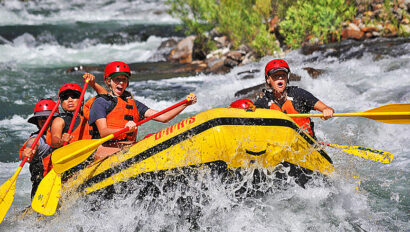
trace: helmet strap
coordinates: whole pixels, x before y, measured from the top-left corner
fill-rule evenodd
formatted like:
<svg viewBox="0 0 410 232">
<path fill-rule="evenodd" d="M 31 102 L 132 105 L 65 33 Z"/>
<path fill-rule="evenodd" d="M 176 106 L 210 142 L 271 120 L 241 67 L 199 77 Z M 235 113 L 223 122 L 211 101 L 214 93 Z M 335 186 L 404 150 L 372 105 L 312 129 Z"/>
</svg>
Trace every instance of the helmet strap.
<svg viewBox="0 0 410 232">
<path fill-rule="evenodd" d="M 105 83 L 109 90 L 109 94 L 113 96 L 115 96 L 114 92 L 110 84 L 111 80 L 110 76 L 109 78 L 108 76 L 105 80 Z"/>
</svg>

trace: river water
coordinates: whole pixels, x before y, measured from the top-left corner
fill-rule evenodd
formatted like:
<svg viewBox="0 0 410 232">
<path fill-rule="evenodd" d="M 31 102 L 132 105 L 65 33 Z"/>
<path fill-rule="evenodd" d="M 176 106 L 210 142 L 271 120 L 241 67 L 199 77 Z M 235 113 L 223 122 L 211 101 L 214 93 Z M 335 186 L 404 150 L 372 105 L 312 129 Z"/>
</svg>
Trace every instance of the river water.
<svg viewBox="0 0 410 232">
<path fill-rule="evenodd" d="M 362 118 L 334 118 L 327 121 L 314 119 L 319 140 L 338 144 L 357 145 L 388 151 L 396 156 L 391 164 L 382 164 L 354 157 L 332 148 L 326 148 L 334 162 L 336 171 L 327 183 L 318 180 L 304 188 L 295 185 L 268 193 L 262 197 L 239 199 L 234 196 L 235 186 L 224 186 L 207 179 L 205 170 L 201 182 L 190 180 L 187 189 L 180 188 L 155 200 L 136 200 L 136 195 L 132 193 L 116 197 L 116 201 L 99 199 L 101 206 L 96 210 L 86 201 L 81 200 L 59 212 L 58 216 L 38 221 L 34 215 L 20 219 L 16 216 L 30 204 L 31 186 L 27 164 L 18 178 L 13 204 L 0 227 L 0 231 L 185 231 L 194 229 L 210 231 L 409 231 L 410 194 L 409 189 L 410 147 L 410 126 L 387 124 Z M 18 149 L 35 127 L 27 123 L 37 100 L 49 97 L 55 99 L 59 87 L 66 82 L 82 83 L 81 73 L 66 73 L 67 68 L 78 65 L 102 65 L 115 60 L 121 60 L 128 63 L 161 61 L 156 51 L 161 42 L 169 38 L 182 36 L 172 30 L 178 21 L 167 14 L 163 1 L 145 0 L 131 1 L 125 0 L 27 1 L 7 0 L 0 3 L 0 181 L 1 185 L 12 176 L 19 164 Z M 332 56 L 333 49 L 315 52 L 310 55 L 303 55 L 298 51 L 289 52 L 285 58 L 289 63 L 292 71 L 302 77 L 301 81 L 292 83 L 306 89 L 339 112 L 360 112 L 385 104 L 410 102 L 410 42 L 393 46 L 389 43 L 381 43 L 379 47 L 367 48 L 363 43 L 344 50 L 337 56 Z M 208 109 L 227 106 L 236 99 L 233 94 L 242 89 L 254 86 L 263 82 L 263 75 L 257 72 L 253 78 L 243 78 L 242 72 L 250 70 L 261 70 L 272 57 L 264 57 L 261 61 L 234 68 L 231 72 L 222 75 L 204 74 L 156 80 L 144 80 L 132 79 L 129 88 L 136 98 L 150 107 L 158 110 L 163 109 L 183 99 L 186 94 L 193 92 L 198 95 L 198 103 L 190 107 L 168 124 L 150 122 L 140 127 L 139 137 L 173 124 L 184 118 Z M 181 196 L 194 199 L 193 209 L 183 211 L 176 199 Z M 311 78 L 302 67 L 312 67 L 326 71 L 316 79 Z M 102 83 L 102 73 L 95 72 L 98 81 Z M 90 88 L 86 95 L 86 100 L 94 94 Z"/>
</svg>

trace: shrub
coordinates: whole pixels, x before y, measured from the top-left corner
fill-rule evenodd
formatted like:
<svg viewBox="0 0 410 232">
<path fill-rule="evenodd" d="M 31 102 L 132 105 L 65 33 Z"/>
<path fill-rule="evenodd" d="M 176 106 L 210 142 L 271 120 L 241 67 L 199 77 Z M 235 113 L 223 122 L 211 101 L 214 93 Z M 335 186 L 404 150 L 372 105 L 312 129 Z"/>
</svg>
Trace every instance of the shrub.
<svg viewBox="0 0 410 232">
<path fill-rule="evenodd" d="M 340 38 L 341 25 L 343 21 L 354 17 L 356 10 L 354 6 L 346 4 L 345 0 L 299 0 L 296 4 L 292 6 L 287 10 L 285 19 L 280 24 L 281 32 L 285 37 L 285 43 L 292 48 L 299 48 L 305 40 L 305 38 L 309 38 L 312 40 L 318 40 L 320 43 L 324 43 L 328 42 L 329 38 L 335 38 L 339 40 Z"/>
<path fill-rule="evenodd" d="M 209 9 L 215 7 L 210 4 L 214 4 L 214 0 L 167 0 L 166 3 L 170 6 L 169 13 L 174 16 L 180 19 L 183 24 L 177 27 L 179 29 L 184 29 L 185 33 L 188 35 L 194 34 L 199 36 L 203 36 L 205 32 L 209 31 L 213 28 L 212 22 L 208 22 L 209 19 L 213 17 L 208 14 L 210 14 Z"/>
<path fill-rule="evenodd" d="M 188 34 L 194 34 L 200 37 L 204 37 L 207 31 L 215 27 L 220 33 L 228 36 L 234 48 L 238 48 L 242 44 L 246 44 L 260 56 L 264 56 L 270 54 L 279 49 L 276 43 L 276 39 L 274 35 L 268 32 L 270 15 L 272 11 L 272 0 L 183 0 L 168 0 L 168 4 L 171 6 L 170 10 L 170 14 L 180 18 Z"/>
</svg>

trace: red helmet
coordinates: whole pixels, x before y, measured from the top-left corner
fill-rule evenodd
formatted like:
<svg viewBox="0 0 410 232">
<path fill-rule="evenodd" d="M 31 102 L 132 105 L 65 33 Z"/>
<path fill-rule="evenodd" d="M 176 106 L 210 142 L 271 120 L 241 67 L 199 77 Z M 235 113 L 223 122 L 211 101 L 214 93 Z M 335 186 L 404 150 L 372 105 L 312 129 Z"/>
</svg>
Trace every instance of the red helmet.
<svg viewBox="0 0 410 232">
<path fill-rule="evenodd" d="M 64 84 L 60 89 L 58 94 L 59 96 L 60 97 L 62 93 L 69 90 L 79 92 L 80 95 L 82 91 L 82 90 L 81 86 L 75 83 L 66 83 L 68 84 Z"/>
<path fill-rule="evenodd" d="M 287 73 L 291 72 L 290 71 L 289 64 L 288 66 L 287 62 L 281 59 L 275 59 L 271 61 L 267 63 L 267 64 L 265 67 L 265 78 L 269 77 L 268 76 L 268 73 L 272 70 L 273 70 L 272 74 L 273 73 L 277 71 L 284 71 Z"/>
<path fill-rule="evenodd" d="M 34 116 L 28 119 L 28 122 L 33 124 L 37 124 L 37 117 L 48 117 L 51 112 L 56 105 L 57 103 L 50 99 L 42 99 L 35 105 L 34 112 Z M 58 116 L 58 108 L 57 110 L 53 115 L 54 117 Z"/>
<path fill-rule="evenodd" d="M 240 99 L 238 100 L 237 100 L 231 103 L 230 106 L 232 108 L 247 109 L 252 108 L 254 107 L 254 103 L 251 100 L 247 99 Z"/>
<path fill-rule="evenodd" d="M 120 75 L 124 75 L 128 77 L 128 79 L 131 75 L 131 72 L 129 67 L 126 63 L 119 61 L 115 61 L 106 65 L 104 72 L 104 79 L 105 81 L 108 77 L 112 77 L 110 78 Z"/>
</svg>

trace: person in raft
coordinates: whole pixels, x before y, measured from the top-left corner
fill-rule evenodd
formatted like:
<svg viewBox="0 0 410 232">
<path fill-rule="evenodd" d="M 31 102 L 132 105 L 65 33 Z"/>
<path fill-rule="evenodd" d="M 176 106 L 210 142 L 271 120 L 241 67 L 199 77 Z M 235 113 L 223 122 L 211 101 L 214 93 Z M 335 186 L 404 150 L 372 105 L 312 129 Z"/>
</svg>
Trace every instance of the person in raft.
<svg viewBox="0 0 410 232">
<path fill-rule="evenodd" d="M 47 127 L 48 127 L 40 138 L 36 146 L 32 150 L 31 148 L 32 144 L 36 138 L 41 129 L 44 125 L 48 117 L 53 109 L 57 103 L 50 99 L 43 99 L 36 103 L 34 110 L 34 115 L 28 119 L 28 122 L 37 126 L 38 130 L 30 135 L 28 139 L 20 149 L 19 151 L 20 159 L 25 159 L 23 158 L 28 157 L 29 166 L 29 170 L 31 174 L 32 189 L 31 194 L 31 198 L 33 198 L 35 194 L 39 184 L 45 175 L 45 171 L 51 163 L 48 155 L 52 153 L 53 149 L 46 141 L 47 136 L 50 136 L 50 132 L 49 128 L 52 121 L 50 123 Z M 53 115 L 53 119 L 59 115 L 57 110 Z"/>
<path fill-rule="evenodd" d="M 309 113 L 312 109 L 317 110 L 323 113 L 322 119 L 326 120 L 332 117 L 334 112 L 334 109 L 328 106 L 314 96 L 309 92 L 301 88 L 294 86 L 288 86 L 289 80 L 290 68 L 286 61 L 279 59 L 274 59 L 265 65 L 265 79 L 268 89 L 264 89 L 262 96 L 259 96 L 255 103 L 255 107 L 277 110 L 290 114 Z M 314 132 L 314 127 L 313 123 L 309 117 L 302 117 L 298 118 L 293 118 L 297 125 L 307 131 L 310 136 L 316 139 Z"/>
<path fill-rule="evenodd" d="M 94 156 L 96 160 L 106 157 L 120 150 L 123 145 L 135 142 L 137 131 L 136 122 L 159 112 L 148 107 L 144 104 L 134 99 L 130 92 L 125 90 L 129 85 L 129 80 L 131 73 L 129 66 L 125 63 L 120 61 L 115 61 L 106 65 L 104 72 L 104 81 L 108 89 L 108 94 L 104 95 L 97 95 L 93 102 L 88 102 L 85 104 L 91 104 L 89 115 L 89 125 L 92 126 L 92 138 L 102 138 L 114 133 L 126 127 L 131 128 L 128 132 L 123 134 L 116 138 L 107 142 L 98 148 Z M 192 94 L 187 96 L 190 101 L 153 119 L 165 123 L 169 121 L 185 109 L 189 105 L 197 103 L 196 95 Z"/>
<path fill-rule="evenodd" d="M 64 112 L 58 117 L 54 120 L 51 126 L 51 143 L 50 143 L 53 148 L 58 148 L 64 145 L 65 142 L 70 143 L 83 139 L 91 139 L 90 130 L 91 130 L 87 122 L 87 120 L 82 114 L 81 109 L 76 118 L 71 134 L 67 133 L 69 128 L 75 111 L 79 103 L 79 99 L 81 95 L 82 89 L 78 84 L 74 83 L 67 83 L 62 86 L 59 91 L 59 97 L 61 102 L 61 106 Z M 107 93 L 105 89 L 101 86 L 95 82 L 95 76 L 89 73 L 85 73 L 83 76 L 84 80 L 89 80 L 90 85 L 97 93 L 102 94 Z"/>
</svg>

